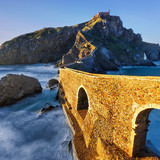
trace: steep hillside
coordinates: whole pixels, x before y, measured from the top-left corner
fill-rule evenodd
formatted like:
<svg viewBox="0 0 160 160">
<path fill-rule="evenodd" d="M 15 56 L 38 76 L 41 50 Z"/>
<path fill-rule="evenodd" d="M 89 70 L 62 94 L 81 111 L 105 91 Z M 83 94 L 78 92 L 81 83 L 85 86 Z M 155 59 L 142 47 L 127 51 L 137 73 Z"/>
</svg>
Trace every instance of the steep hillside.
<svg viewBox="0 0 160 160">
<path fill-rule="evenodd" d="M 68 53 L 63 56 L 62 60 L 62 64 L 65 65 L 75 62 L 83 58 L 88 56 L 93 52 L 96 47 L 86 40 L 86 39 L 80 31 L 77 34 L 76 39 L 74 44 L 71 48 Z"/>
<path fill-rule="evenodd" d="M 11 40 L 6 42 L 0 46 L 0 64 L 18 64 L 29 63 L 48 62 L 52 62 L 61 59 L 65 52 L 66 53 L 71 48 L 74 43 L 76 35 L 79 29 L 83 28 L 83 24 L 82 24 L 70 27 L 52 28 L 45 28 L 41 30 L 31 33 L 22 35 Z"/>
<path fill-rule="evenodd" d="M 74 68 L 81 70 L 88 70 L 88 65 L 92 66 L 89 71 L 92 72 L 101 72 L 105 70 L 116 70 L 118 66 L 127 65 L 154 65 L 151 60 L 158 60 L 160 53 L 160 49 L 159 45 L 143 42 L 140 34 L 135 34 L 132 29 L 128 29 L 124 28 L 122 22 L 118 16 L 106 16 L 102 18 L 96 15 L 89 22 L 85 23 L 84 27 L 77 35 L 74 46 L 70 49 L 68 53 L 63 56 L 62 61 L 62 65 L 71 64 L 69 63 L 77 62 L 79 64 L 69 65 L 69 67 Z M 85 48 L 85 54 L 83 54 L 83 57 L 87 56 L 87 58 L 80 60 L 81 54 Z M 86 46 L 94 46 L 95 50 L 93 55 L 90 47 L 85 47 Z M 148 55 L 147 56 L 148 60 L 144 60 L 144 54 Z M 81 36 L 81 42 L 79 39 Z"/>
<path fill-rule="evenodd" d="M 128 65 L 130 64 L 135 65 L 139 62 L 143 61 L 144 59 L 144 52 L 145 52 L 148 58 L 152 60 L 157 60 L 159 59 L 160 49 L 159 45 L 155 45 L 143 42 L 140 34 L 135 34 L 132 29 L 127 29 L 123 27 L 122 22 L 119 17 L 115 16 L 108 16 L 104 18 L 103 19 L 97 16 L 94 16 L 89 22 L 84 25 L 86 26 L 82 29 L 82 33 L 84 36 L 90 43 L 98 48 L 102 48 L 103 47 L 112 52 L 112 53 L 119 61 L 122 65 Z"/>
</svg>

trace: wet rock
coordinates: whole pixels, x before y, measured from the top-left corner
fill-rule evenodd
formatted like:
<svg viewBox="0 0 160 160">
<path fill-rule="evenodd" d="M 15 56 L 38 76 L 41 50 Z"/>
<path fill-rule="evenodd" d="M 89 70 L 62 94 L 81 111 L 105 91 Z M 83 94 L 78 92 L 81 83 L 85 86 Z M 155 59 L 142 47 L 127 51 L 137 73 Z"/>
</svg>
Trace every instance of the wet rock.
<svg viewBox="0 0 160 160">
<path fill-rule="evenodd" d="M 68 144 L 68 149 L 71 154 L 73 150 L 72 147 L 72 141 L 70 140 Z"/>
<path fill-rule="evenodd" d="M 95 70 L 102 71 L 100 72 L 110 70 L 114 71 L 118 70 L 118 67 L 121 66 L 120 62 L 118 60 L 110 51 L 103 47 L 101 49 L 96 51 L 94 55 L 94 62 Z"/>
<path fill-rule="evenodd" d="M 46 108 L 42 108 L 39 113 L 39 115 L 41 115 L 47 112 L 49 112 L 55 109 L 55 107 L 48 103 L 45 104 Z M 57 107 L 57 106 L 56 105 L 56 107 Z"/>
<path fill-rule="evenodd" d="M 59 100 L 59 89 L 56 96 L 56 100 Z"/>
<path fill-rule="evenodd" d="M 153 60 L 151 61 L 156 61 L 160 59 L 160 48 L 159 44 L 155 44 L 144 42 L 143 41 L 142 47 L 148 59 Z"/>
<path fill-rule="evenodd" d="M 56 88 L 59 82 L 58 80 L 54 79 L 50 79 L 48 82 L 46 87 L 50 89 L 52 89 Z"/>
<path fill-rule="evenodd" d="M 0 80 L 0 106 L 10 105 L 13 104 L 19 100 L 20 100 L 26 97 L 34 94 L 39 93 L 42 91 L 42 88 L 40 84 L 37 79 L 23 75 L 18 75 L 8 74 Z"/>
<path fill-rule="evenodd" d="M 61 66 L 62 59 L 61 61 L 61 59 L 57 61 L 56 64 L 57 68 L 59 66 Z"/>
<path fill-rule="evenodd" d="M 151 60 L 147 59 L 149 60 L 145 60 L 140 62 L 135 65 L 136 66 L 156 66 L 156 64 L 154 64 Z"/>
</svg>

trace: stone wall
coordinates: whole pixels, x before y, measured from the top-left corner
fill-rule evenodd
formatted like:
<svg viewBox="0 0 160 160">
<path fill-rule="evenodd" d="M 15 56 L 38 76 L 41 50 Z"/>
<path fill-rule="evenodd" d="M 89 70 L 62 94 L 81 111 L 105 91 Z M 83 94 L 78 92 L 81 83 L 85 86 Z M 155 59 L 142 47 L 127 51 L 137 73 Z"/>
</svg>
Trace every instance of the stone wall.
<svg viewBox="0 0 160 160">
<path fill-rule="evenodd" d="M 119 149 L 124 155 L 126 154 L 130 157 L 145 157 L 149 156 L 152 160 L 153 155 L 146 155 L 145 148 L 145 142 L 148 125 L 149 125 L 148 116 L 151 110 L 155 108 L 160 109 L 160 77 L 147 77 L 125 76 L 118 76 L 95 74 L 88 73 L 71 69 L 66 68 L 64 69 L 60 69 L 60 93 L 63 93 L 60 98 L 64 98 L 63 105 L 68 106 L 69 111 L 75 119 L 81 130 L 82 131 L 86 148 L 91 148 L 95 149 L 97 154 L 103 159 L 101 155 L 102 148 L 107 148 L 105 143 L 110 144 L 110 146 L 114 146 Z M 84 104 L 79 101 L 85 101 L 88 100 L 88 106 L 86 109 L 78 105 L 80 104 Z M 80 90 L 83 90 L 83 94 L 79 93 Z"/>
</svg>

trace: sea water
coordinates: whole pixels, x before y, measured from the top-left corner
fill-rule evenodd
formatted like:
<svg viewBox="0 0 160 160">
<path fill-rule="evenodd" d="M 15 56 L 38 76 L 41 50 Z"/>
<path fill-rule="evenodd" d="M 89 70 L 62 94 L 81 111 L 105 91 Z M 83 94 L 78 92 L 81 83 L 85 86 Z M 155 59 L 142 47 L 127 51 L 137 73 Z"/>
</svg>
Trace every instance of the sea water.
<svg viewBox="0 0 160 160">
<path fill-rule="evenodd" d="M 151 122 L 148 128 L 149 132 L 148 130 L 146 141 L 146 145 L 152 150 L 159 156 L 160 156 L 160 110 L 156 109 L 153 109 L 149 115 L 149 119 Z M 158 66 L 149 67 L 143 66 L 128 66 L 119 68 L 119 71 L 113 71 L 107 72 L 108 74 L 113 75 L 123 75 L 140 76 L 160 76 L 160 61 L 158 61 L 154 63 Z"/>
<path fill-rule="evenodd" d="M 42 93 L 29 97 L 13 105 L 7 107 L 0 108 L 0 160 L 73 160 L 71 143 L 72 135 L 70 128 L 67 126 L 65 117 L 59 103 L 56 99 L 57 89 L 53 90 L 46 89 L 46 84 L 49 79 L 54 78 L 58 79 L 57 69 L 54 65 L 50 64 L 46 65 L 42 64 L 33 64 L 31 65 L 0 65 L 0 78 L 10 73 L 15 74 L 22 74 L 33 77 L 37 78 L 41 84 L 43 88 Z M 46 103 L 50 103 L 54 106 L 60 106 L 55 108 L 52 112 L 47 113 L 40 117 L 37 116 L 40 110 Z"/>
</svg>

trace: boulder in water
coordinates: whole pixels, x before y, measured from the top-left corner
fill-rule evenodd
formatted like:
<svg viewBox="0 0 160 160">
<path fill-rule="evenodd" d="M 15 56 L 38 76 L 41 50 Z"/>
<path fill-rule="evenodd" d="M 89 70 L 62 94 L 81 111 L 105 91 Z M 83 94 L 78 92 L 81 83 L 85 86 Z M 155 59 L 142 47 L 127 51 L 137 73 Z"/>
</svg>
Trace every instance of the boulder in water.
<svg viewBox="0 0 160 160">
<path fill-rule="evenodd" d="M 34 94 L 39 93 L 42 91 L 42 88 L 40 84 L 36 78 L 26 76 L 22 74 L 20 75 L 8 74 L 0 80 L 0 107 L 2 106 L 9 105 L 13 104 L 19 100 L 20 100 L 26 97 Z"/>
<path fill-rule="evenodd" d="M 55 107 L 48 103 L 45 104 L 46 108 L 42 108 L 39 113 L 39 115 L 41 115 L 47 112 L 52 111 Z"/>
<path fill-rule="evenodd" d="M 50 79 L 47 84 L 47 88 L 52 89 L 56 88 L 56 87 L 58 84 L 59 83 L 58 80 L 54 79 Z"/>
</svg>

